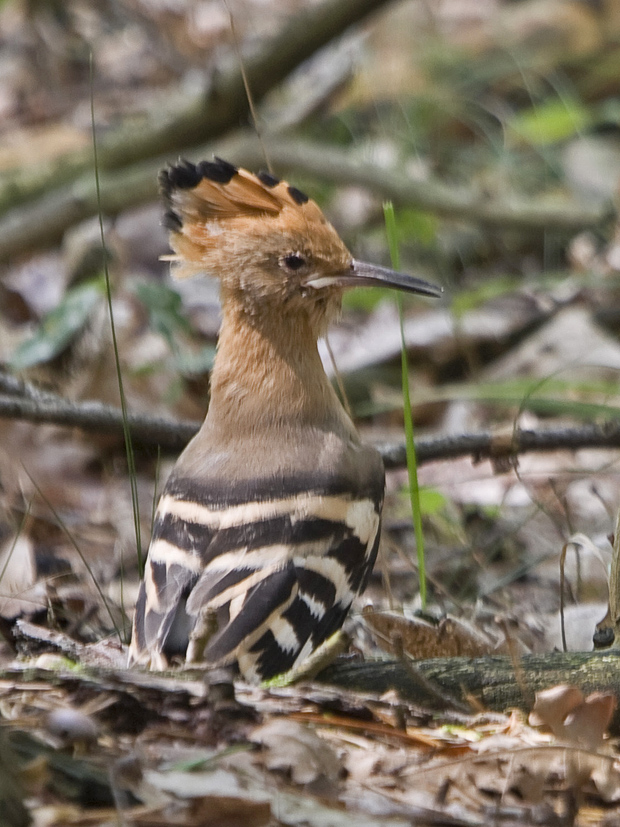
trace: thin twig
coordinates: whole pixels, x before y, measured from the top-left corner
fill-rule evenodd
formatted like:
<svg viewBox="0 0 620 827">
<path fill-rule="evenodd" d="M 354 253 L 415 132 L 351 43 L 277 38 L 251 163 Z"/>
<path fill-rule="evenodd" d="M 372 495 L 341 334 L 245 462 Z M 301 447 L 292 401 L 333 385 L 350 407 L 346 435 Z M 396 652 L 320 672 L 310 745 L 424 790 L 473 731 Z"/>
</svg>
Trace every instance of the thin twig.
<svg viewBox="0 0 620 827">
<path fill-rule="evenodd" d="M 39 401 L 17 396 L 8 396 L 0 394 L 0 417 L 79 428 L 84 431 L 122 436 L 123 430 L 122 412 L 119 408 L 105 405 L 95 401 L 75 402 L 47 395 Z M 161 446 L 162 450 L 171 451 L 180 451 L 198 430 L 200 422 L 181 421 L 144 415 L 128 414 L 128 422 L 131 432 L 137 443 L 142 446 Z"/>
<path fill-rule="evenodd" d="M 90 75 L 90 105 L 95 187 L 98 211 L 98 218 L 106 292 L 106 297 L 110 324 L 110 328 L 123 425 L 123 430 L 130 485 L 138 567 L 141 577 L 144 572 L 144 563 L 142 554 L 141 531 L 137 479 L 131 433 L 127 421 L 127 405 L 120 359 L 113 308 L 112 293 L 108 263 L 108 259 L 103 218 L 101 207 L 101 193 L 99 173 L 99 161 L 94 99 L 93 55 L 91 50 L 89 59 Z"/>
<path fill-rule="evenodd" d="M 537 431 L 515 429 L 507 440 L 505 432 L 481 431 L 467 434 L 421 438 L 416 440 L 418 464 L 441 460 L 470 456 L 477 462 L 487 458 L 497 463 L 525 453 L 588 448 L 620 448 L 620 421 L 613 420 L 598 424 L 591 423 L 572 427 L 550 428 Z M 0 418 L 15 419 L 80 428 L 82 431 L 123 436 L 122 412 L 118 408 L 93 401 L 73 402 L 46 392 L 40 399 L 0 394 Z M 178 420 L 141 414 L 128 414 L 128 424 L 137 445 L 154 448 L 159 446 L 162 451 L 177 452 L 182 450 L 202 424 L 196 421 Z M 404 443 L 375 443 L 376 447 L 382 455 L 386 468 L 401 468 L 406 466 L 406 451 Z"/>
</svg>

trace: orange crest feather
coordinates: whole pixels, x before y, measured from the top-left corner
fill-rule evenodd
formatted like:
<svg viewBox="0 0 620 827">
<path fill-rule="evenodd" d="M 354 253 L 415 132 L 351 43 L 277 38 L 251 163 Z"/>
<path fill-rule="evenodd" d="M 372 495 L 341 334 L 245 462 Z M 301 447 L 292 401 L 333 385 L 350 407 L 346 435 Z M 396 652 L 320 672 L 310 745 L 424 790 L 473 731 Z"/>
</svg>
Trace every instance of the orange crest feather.
<svg viewBox="0 0 620 827">
<path fill-rule="evenodd" d="M 168 259 L 174 262 L 174 276 L 181 278 L 201 272 L 224 277 L 233 255 L 242 266 L 244 249 L 254 251 L 270 236 L 284 239 L 292 246 L 314 244 L 323 249 L 327 257 L 333 256 L 340 261 L 349 257 L 348 252 L 316 203 L 296 188 L 268 173 L 253 174 L 218 158 L 211 162 L 203 161 L 196 165 L 186 161 L 162 171 L 160 183 L 166 208 L 164 223 L 171 232 L 170 243 L 176 254 Z"/>
</svg>

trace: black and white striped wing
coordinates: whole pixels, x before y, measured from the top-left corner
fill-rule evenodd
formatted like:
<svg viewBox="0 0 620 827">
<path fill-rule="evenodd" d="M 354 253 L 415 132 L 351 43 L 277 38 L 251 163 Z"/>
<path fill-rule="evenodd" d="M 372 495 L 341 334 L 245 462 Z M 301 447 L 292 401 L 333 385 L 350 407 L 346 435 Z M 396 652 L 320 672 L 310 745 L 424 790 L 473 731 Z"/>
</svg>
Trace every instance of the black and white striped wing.
<svg viewBox="0 0 620 827">
<path fill-rule="evenodd" d="M 241 671 L 249 680 L 268 679 L 295 666 L 342 625 L 354 597 L 363 590 L 377 555 L 384 480 L 367 490 L 353 493 L 341 485 L 303 486 L 291 479 L 276 486 L 255 486 L 252 498 L 242 491 L 219 493 L 177 479 L 170 482 L 159 506 L 144 585 L 136 611 L 134 647 L 138 660 L 141 649 L 169 656 L 178 653 L 204 607 L 209 607 L 218 617 L 218 631 L 208 642 L 203 659 L 216 665 L 237 661 Z M 261 499 L 256 499 L 255 490 L 262 490 Z"/>
<path fill-rule="evenodd" d="M 159 506 L 145 568 L 144 578 L 140 586 L 134 614 L 133 630 L 130 651 L 130 662 L 137 662 L 159 670 L 167 668 L 169 656 L 185 654 L 194 619 L 188 616 L 185 609 L 188 596 L 199 579 L 203 570 L 202 556 L 211 536 L 207 528 L 197 523 L 180 519 L 167 519 L 162 510 L 163 498 Z"/>
</svg>

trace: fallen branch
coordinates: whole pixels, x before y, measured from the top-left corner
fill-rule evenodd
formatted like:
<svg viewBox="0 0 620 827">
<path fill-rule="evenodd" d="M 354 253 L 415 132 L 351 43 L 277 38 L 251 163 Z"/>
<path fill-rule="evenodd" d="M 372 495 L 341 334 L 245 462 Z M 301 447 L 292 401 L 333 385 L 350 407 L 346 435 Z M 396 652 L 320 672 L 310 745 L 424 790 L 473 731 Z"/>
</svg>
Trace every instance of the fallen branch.
<svg viewBox="0 0 620 827">
<path fill-rule="evenodd" d="M 30 252 L 33 248 L 50 246 L 60 241 L 65 231 L 75 224 L 99 213 L 99 203 L 94 176 L 90 172 L 74 182 L 44 195 L 37 202 L 25 204 L 10 211 L 0 218 L 0 260 L 7 260 L 13 256 Z M 105 216 L 113 216 L 124 210 L 157 199 L 157 172 L 165 164 L 162 158 L 155 162 L 138 164 L 113 172 L 102 171 L 99 176 L 100 186 L 100 209 Z"/>
<path fill-rule="evenodd" d="M 612 691 L 620 701 L 620 652 L 607 650 L 598 652 L 550 652 L 538 655 L 525 655 L 518 661 L 519 681 L 515 676 L 515 665 L 508 657 L 446 658 L 417 661 L 415 667 L 438 691 L 440 695 L 457 698 L 461 702 L 473 702 L 481 708 L 503 712 L 512 708 L 531 709 L 535 693 L 543 689 L 568 682 L 580 688 L 585 695 L 595 692 Z M 427 693 L 422 685 L 412 676 L 407 664 L 400 661 L 370 661 L 364 662 L 337 662 L 319 675 L 318 681 L 350 690 L 381 694 L 393 690 L 404 700 L 426 707 L 437 709 L 437 692 Z M 620 704 L 618 704 L 609 731 L 617 735 L 620 730 Z"/>
<path fill-rule="evenodd" d="M 47 393 L 38 399 L 0 394 L 0 417 L 70 427 L 76 427 L 87 432 L 102 434 L 112 434 L 123 437 L 123 417 L 120 409 L 94 401 L 73 402 Z M 158 446 L 165 451 L 177 452 L 182 450 L 199 428 L 201 423 L 176 420 L 137 414 L 129 414 L 128 421 L 134 444 L 145 447 Z"/>
<path fill-rule="evenodd" d="M 425 463 L 437 460 L 451 459 L 470 455 L 475 462 L 488 459 L 498 464 L 504 463 L 521 454 L 559 450 L 573 451 L 585 448 L 620 448 L 620 420 L 611 420 L 600 424 L 592 423 L 572 427 L 550 428 L 537 431 L 517 429 L 503 430 L 495 432 L 485 431 L 475 433 L 417 439 L 416 444 L 418 463 Z M 386 468 L 404 467 L 406 463 L 405 444 L 379 443 L 375 446 L 381 451 Z"/>
<path fill-rule="evenodd" d="M 392 200 L 398 205 L 429 211 L 438 215 L 494 228 L 509 229 L 538 234 L 548 230 L 571 234 L 587 228 L 600 227 L 615 214 L 611 204 L 546 203 L 542 198 L 526 199 L 515 196 L 502 199 L 486 195 L 476 188 L 457 187 L 433 177 L 417 180 L 407 176 L 400 169 L 379 167 L 352 159 L 349 152 L 338 147 L 276 138 L 268 130 L 263 137 L 268 149 L 270 159 L 277 171 L 290 173 L 291 178 L 300 173 L 330 182 L 364 187 L 381 198 Z M 14 209 L 0 218 L 0 261 L 58 241 L 66 230 L 75 223 L 98 214 L 99 206 L 93 175 L 89 172 L 71 184 L 48 193 L 38 200 Z M 112 171 L 100 170 L 101 210 L 106 217 L 157 198 L 157 173 L 170 159 L 170 154 Z M 214 143 L 188 149 L 184 154 L 194 162 L 216 154 L 254 170 L 266 166 L 262 151 L 255 135 L 237 133 Z"/>
<path fill-rule="evenodd" d="M 419 464 L 471 455 L 475 462 L 489 458 L 497 464 L 506 464 L 522 453 L 558 450 L 576 450 L 584 448 L 620 448 L 620 420 L 614 420 L 598 424 L 591 423 L 573 427 L 551 428 L 538 431 L 524 430 L 482 431 L 477 433 L 423 438 L 416 440 L 417 455 Z M 87 432 L 123 435 L 123 423 L 121 409 L 94 401 L 74 402 L 50 393 L 43 392 L 6 374 L 0 374 L 0 418 L 17 419 L 77 428 Z M 144 447 L 160 447 L 163 451 L 179 452 L 197 431 L 201 423 L 194 421 L 182 421 L 140 414 L 129 414 L 129 425 L 134 443 Z M 381 453 L 387 468 L 397 468 L 406 466 L 405 444 L 380 443 L 375 445 Z"/>
<path fill-rule="evenodd" d="M 397 205 L 413 207 L 442 216 L 492 227 L 540 233 L 551 230 L 566 232 L 573 232 L 601 225 L 616 213 L 611 203 L 579 204 L 567 199 L 567 203 L 547 202 L 540 195 L 535 198 L 512 195 L 502 198 L 490 195 L 476 187 L 460 187 L 430 176 L 423 179 L 415 179 L 404 173 L 402 169 L 379 166 L 372 161 L 360 162 L 350 151 L 333 146 L 289 139 L 281 140 L 267 136 L 269 157 L 278 172 L 302 173 L 331 183 L 364 187 L 384 199 L 393 200 Z M 255 142 L 246 142 L 230 149 L 231 159 L 252 168 L 261 164 L 261 156 Z"/>
</svg>

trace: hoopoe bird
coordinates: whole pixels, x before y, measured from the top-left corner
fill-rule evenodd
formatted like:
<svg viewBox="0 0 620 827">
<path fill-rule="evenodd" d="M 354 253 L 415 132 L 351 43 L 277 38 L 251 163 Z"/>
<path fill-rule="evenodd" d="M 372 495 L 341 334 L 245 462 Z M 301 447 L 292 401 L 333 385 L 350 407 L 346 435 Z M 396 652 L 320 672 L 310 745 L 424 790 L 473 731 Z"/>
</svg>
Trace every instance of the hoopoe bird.
<svg viewBox="0 0 620 827">
<path fill-rule="evenodd" d="M 247 681 L 267 680 L 296 666 L 341 627 L 354 598 L 364 590 L 378 552 L 385 469 L 378 451 L 361 443 L 324 370 L 316 344 L 340 309 L 343 291 L 358 285 L 382 285 L 434 297 L 442 291 L 426 281 L 355 260 L 316 204 L 296 188 L 268 173 L 252 174 L 220 159 L 193 164 L 184 161 L 161 172 L 160 177 L 176 277 L 202 273 L 219 278 L 223 319 L 211 379 L 210 405 L 203 425 L 176 462 L 160 499 L 134 617 L 130 660 L 161 670 L 175 657 L 214 666 L 236 663 Z"/>
</svg>

